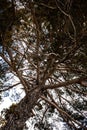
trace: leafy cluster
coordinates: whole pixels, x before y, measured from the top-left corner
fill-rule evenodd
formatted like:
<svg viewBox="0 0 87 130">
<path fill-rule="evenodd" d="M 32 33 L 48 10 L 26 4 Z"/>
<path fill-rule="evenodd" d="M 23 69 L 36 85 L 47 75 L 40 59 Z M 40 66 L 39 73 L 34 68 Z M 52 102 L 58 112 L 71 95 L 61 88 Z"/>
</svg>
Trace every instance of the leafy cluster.
<svg viewBox="0 0 87 130">
<path fill-rule="evenodd" d="M 1 130 L 5 130 L 9 128 L 9 130 L 23 129 L 25 125 L 26 120 L 27 120 L 34 114 L 31 109 L 36 109 L 33 107 L 38 106 L 41 110 L 43 107 L 43 103 L 39 101 L 45 101 L 44 107 L 48 109 L 42 112 L 42 118 L 39 122 L 41 124 L 36 123 L 38 129 L 42 129 L 43 126 L 45 130 L 45 126 L 42 119 L 45 118 L 46 112 L 55 113 L 49 109 L 52 107 L 58 111 L 58 115 L 62 117 L 63 121 L 65 121 L 70 127 L 70 129 L 76 129 L 81 128 L 86 129 L 86 127 L 80 118 L 83 118 L 83 121 L 86 118 L 83 113 L 83 110 L 86 110 L 87 103 L 87 99 L 85 97 L 87 94 L 87 46 L 86 42 L 87 38 L 87 1 L 83 0 L 49 0 L 21 0 L 13 2 L 13 0 L 10 1 L 6 1 L 2 5 L 2 12 L 0 17 L 5 19 L 1 21 L 0 30 L 0 36 L 2 49 L 0 53 L 1 58 L 8 64 L 9 68 L 9 72 L 16 76 L 20 82 L 16 85 L 20 84 L 22 85 L 26 95 L 17 105 L 15 109 L 16 112 L 18 108 L 19 116 L 21 118 L 15 119 L 15 112 L 10 113 L 7 112 L 6 115 L 8 116 L 6 125 Z M 12 117 L 12 123 L 10 120 Z"/>
</svg>

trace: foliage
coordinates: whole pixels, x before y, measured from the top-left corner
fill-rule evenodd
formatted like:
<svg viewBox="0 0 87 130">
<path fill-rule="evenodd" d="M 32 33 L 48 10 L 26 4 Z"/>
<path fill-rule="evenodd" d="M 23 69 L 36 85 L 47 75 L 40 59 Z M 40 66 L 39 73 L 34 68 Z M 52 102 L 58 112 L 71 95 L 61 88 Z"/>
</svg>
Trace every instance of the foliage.
<svg viewBox="0 0 87 130">
<path fill-rule="evenodd" d="M 1 130 L 5 130 L 9 128 L 9 130 L 14 130 L 18 129 L 22 130 L 24 128 L 26 120 L 27 120 L 33 115 L 32 110 L 37 105 L 40 109 L 43 108 L 43 104 L 39 105 L 38 100 L 45 101 L 45 106 L 48 106 L 48 111 L 49 109 L 51 113 L 55 112 L 50 109 L 52 107 L 56 109 L 59 113 L 59 114 L 68 125 L 72 128 L 77 129 L 78 127 L 86 129 L 86 128 L 80 120 L 74 116 L 74 111 L 81 117 L 85 117 L 81 111 L 81 110 L 85 110 L 87 101 L 84 96 L 87 96 L 87 74 L 86 76 L 87 70 L 87 46 L 86 42 L 87 36 L 87 1 L 83 0 L 63 0 L 59 1 L 55 0 L 45 0 L 47 1 L 39 0 L 35 0 L 31 1 L 27 0 L 18 0 L 19 3 L 11 1 L 12 2 L 5 2 L 6 6 L 6 12 L 2 13 L 0 17 L 4 16 L 4 22 L 2 19 L 1 25 L 2 29 L 0 29 L 0 34 L 2 42 L 2 50 L 0 53 L 0 55 L 4 61 L 8 64 L 10 72 L 20 79 L 20 83 L 24 89 L 26 95 L 16 106 L 14 112 L 10 113 L 7 111 L 6 115 L 8 116 L 6 125 Z M 16 119 L 15 112 L 18 112 L 19 117 Z M 42 114 L 45 118 L 46 111 Z M 43 120 L 42 120 L 40 127 L 43 125 Z M 10 3 L 12 5 L 8 8 Z M 10 18 L 12 22 L 9 23 Z M 6 19 L 9 14 L 8 20 Z M 4 3 L 2 7 L 5 7 Z M 8 10 L 12 9 L 12 11 Z"/>
</svg>

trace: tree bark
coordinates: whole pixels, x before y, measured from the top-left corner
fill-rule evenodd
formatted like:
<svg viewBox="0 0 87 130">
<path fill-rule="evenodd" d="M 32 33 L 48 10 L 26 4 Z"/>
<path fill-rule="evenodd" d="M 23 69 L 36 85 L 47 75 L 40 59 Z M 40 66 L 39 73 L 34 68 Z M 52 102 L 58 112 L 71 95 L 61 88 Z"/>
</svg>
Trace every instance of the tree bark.
<svg viewBox="0 0 87 130">
<path fill-rule="evenodd" d="M 2 130 L 23 130 L 23 129 L 25 125 L 25 123 L 29 118 L 30 117 L 32 116 L 32 110 L 36 103 L 39 98 L 39 96 L 41 92 L 39 88 L 35 88 L 37 89 L 34 89 L 32 93 L 30 92 L 16 105 L 11 106 L 9 110 L 7 110 L 6 117 L 7 122 L 5 126 L 0 129 Z"/>
</svg>

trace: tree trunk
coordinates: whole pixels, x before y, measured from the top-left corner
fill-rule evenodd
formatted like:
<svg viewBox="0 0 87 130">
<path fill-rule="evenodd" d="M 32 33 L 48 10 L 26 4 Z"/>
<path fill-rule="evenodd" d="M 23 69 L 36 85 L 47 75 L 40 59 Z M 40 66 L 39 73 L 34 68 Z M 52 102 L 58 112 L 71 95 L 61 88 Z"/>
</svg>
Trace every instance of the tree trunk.
<svg viewBox="0 0 87 130">
<path fill-rule="evenodd" d="M 39 88 L 36 89 L 32 91 L 34 92 L 30 92 L 20 101 L 21 102 L 16 105 L 11 106 L 9 110 L 7 110 L 6 117 L 7 122 L 5 126 L 2 128 L 0 129 L 3 130 L 23 130 L 23 129 L 25 125 L 25 123 L 29 118 L 30 116 L 31 118 L 32 114 L 31 112 L 36 103 L 39 98 L 39 96 L 41 92 Z"/>
</svg>

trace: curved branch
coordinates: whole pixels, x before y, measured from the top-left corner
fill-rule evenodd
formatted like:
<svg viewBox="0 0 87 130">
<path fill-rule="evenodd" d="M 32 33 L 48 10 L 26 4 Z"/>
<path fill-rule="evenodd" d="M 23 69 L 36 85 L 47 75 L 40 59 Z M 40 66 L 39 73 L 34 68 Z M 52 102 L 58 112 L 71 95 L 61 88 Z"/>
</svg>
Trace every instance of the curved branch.
<svg viewBox="0 0 87 130">
<path fill-rule="evenodd" d="M 68 17 L 72 25 L 74 32 L 74 41 L 76 38 L 76 29 L 73 21 L 70 15 L 68 14 L 59 7 L 57 1 L 55 0 L 57 7 L 64 15 Z"/>
</svg>

